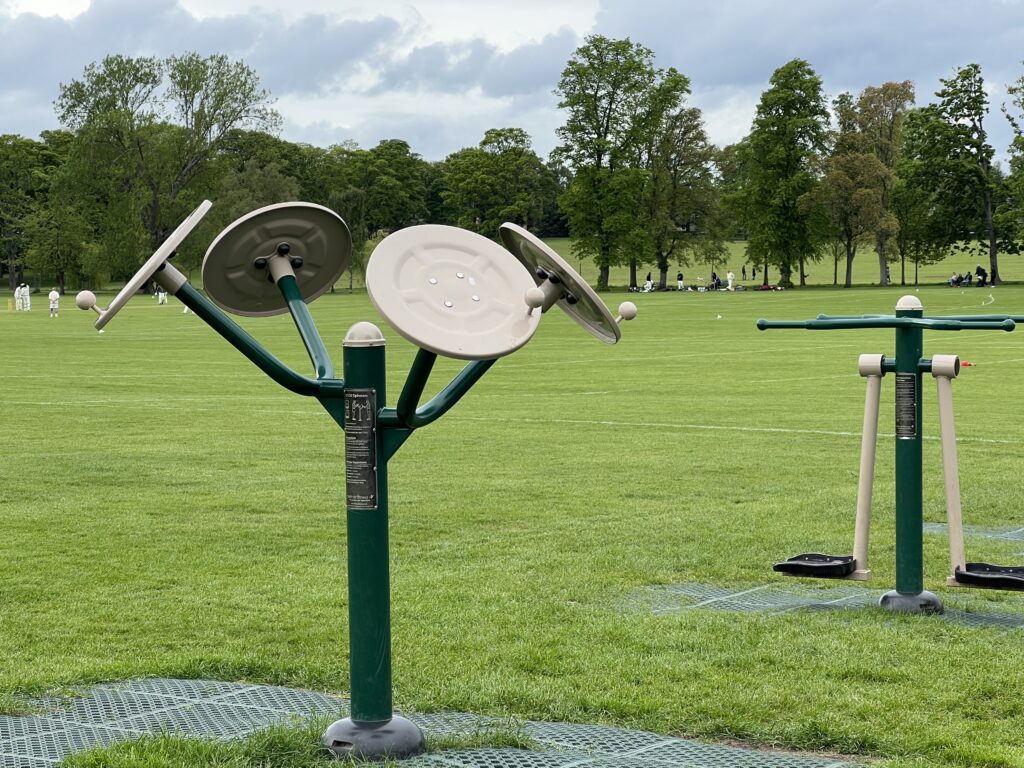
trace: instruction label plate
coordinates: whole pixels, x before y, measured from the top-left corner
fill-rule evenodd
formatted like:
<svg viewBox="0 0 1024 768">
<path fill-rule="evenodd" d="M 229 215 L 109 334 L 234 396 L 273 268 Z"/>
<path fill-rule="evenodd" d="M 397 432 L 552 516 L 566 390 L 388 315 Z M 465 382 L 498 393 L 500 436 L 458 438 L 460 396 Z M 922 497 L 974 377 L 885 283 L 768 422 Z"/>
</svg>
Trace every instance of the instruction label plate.
<svg viewBox="0 0 1024 768">
<path fill-rule="evenodd" d="M 895 429 L 897 439 L 915 439 L 918 435 L 917 412 L 917 374 L 911 373 L 897 373 L 895 387 L 896 396 L 895 411 L 896 422 Z"/>
<path fill-rule="evenodd" d="M 378 510 L 378 481 L 376 440 L 377 422 L 376 391 L 372 389 L 346 389 L 344 393 L 345 457 L 347 508 L 355 510 Z"/>
</svg>

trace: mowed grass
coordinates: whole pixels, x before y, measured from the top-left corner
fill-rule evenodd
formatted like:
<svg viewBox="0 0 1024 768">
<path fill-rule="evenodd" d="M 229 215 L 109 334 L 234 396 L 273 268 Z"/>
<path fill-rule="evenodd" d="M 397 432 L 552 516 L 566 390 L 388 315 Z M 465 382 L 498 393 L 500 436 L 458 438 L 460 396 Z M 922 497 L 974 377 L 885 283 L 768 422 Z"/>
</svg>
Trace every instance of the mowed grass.
<svg viewBox="0 0 1024 768">
<path fill-rule="evenodd" d="M 899 288 L 634 296 L 641 312 L 617 346 L 603 346 L 554 309 L 526 348 L 499 362 L 451 413 L 411 438 L 389 464 L 395 697 L 397 707 L 619 725 L 690 737 L 880 758 L 883 766 L 1024 766 L 1024 634 L 870 610 L 773 616 L 693 610 L 658 616 L 627 608 L 646 585 L 697 581 L 740 587 L 779 581 L 770 563 L 801 551 L 850 552 L 864 387 L 855 367 L 860 352 L 893 353 L 892 331 L 756 331 L 755 319 L 892 311 Z M 194 316 L 140 295 L 99 335 L 67 296 L 60 319 L 48 320 L 42 301 L 29 314 L 0 311 L 0 403 L 4 417 L 0 506 L 0 706 L 13 712 L 17 694 L 135 676 L 209 677 L 347 691 L 343 434 L 316 402 L 281 390 Z M 955 384 L 965 518 L 973 526 L 1020 526 L 1024 435 L 1024 338 L 1020 332 L 929 333 L 925 354 L 956 353 L 973 363 Z M 380 322 L 388 339 L 390 403 L 397 397 L 415 350 L 381 321 L 364 294 L 323 296 L 310 307 L 340 370 L 342 337 L 352 322 Z M 872 548 L 873 588 L 893 586 L 892 384 L 885 380 Z M 1024 286 L 1002 286 L 993 290 L 920 288 L 927 313 L 1024 312 Z M 1024 612 L 1024 594 L 948 591 L 946 538 L 925 536 L 926 585 L 955 605 Z M 304 373 L 310 366 L 288 316 L 239 321 L 274 352 Z M 925 518 L 944 520 L 938 441 L 925 442 Z M 971 558 L 1013 564 L 1024 559 L 1021 543 L 968 538 Z M 925 435 L 937 436 L 933 384 L 926 379 Z M 436 391 L 460 366 L 446 360 L 431 382 Z M 121 747 L 116 765 L 145 765 L 147 759 Z"/>
</svg>

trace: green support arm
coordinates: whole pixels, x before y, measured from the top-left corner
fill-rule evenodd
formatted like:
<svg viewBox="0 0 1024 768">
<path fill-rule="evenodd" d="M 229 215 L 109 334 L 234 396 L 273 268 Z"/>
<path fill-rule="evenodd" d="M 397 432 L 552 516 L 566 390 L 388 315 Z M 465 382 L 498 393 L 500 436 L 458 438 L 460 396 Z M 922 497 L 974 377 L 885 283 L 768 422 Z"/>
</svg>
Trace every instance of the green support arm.
<svg viewBox="0 0 1024 768">
<path fill-rule="evenodd" d="M 315 369 L 317 379 L 334 379 L 334 367 L 326 348 L 312 320 L 308 306 L 305 302 L 294 276 L 289 274 L 281 277 L 277 282 L 278 287 L 286 303 Z"/>
<path fill-rule="evenodd" d="M 496 361 L 496 359 L 478 360 L 469 363 L 449 384 L 422 407 L 416 408 L 436 359 L 436 354 L 420 349 L 417 354 L 394 412 L 385 412 L 381 414 L 382 423 L 393 418 L 397 424 L 410 429 L 415 429 L 432 423 L 449 411 L 479 380 Z"/>
<path fill-rule="evenodd" d="M 321 393 L 321 383 L 314 379 L 299 374 L 291 369 L 265 349 L 251 336 L 234 322 L 209 300 L 186 281 L 175 292 L 176 297 L 272 379 L 291 391 L 306 396 L 313 396 Z"/>
</svg>

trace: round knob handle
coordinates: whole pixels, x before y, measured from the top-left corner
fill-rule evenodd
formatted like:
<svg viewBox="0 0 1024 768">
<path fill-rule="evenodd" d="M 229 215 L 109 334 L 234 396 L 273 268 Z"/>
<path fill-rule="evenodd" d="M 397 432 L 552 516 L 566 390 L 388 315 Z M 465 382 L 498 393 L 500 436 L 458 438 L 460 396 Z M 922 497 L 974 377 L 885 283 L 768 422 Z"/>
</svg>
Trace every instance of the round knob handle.
<svg viewBox="0 0 1024 768">
<path fill-rule="evenodd" d="M 86 310 L 93 309 L 96 304 L 96 296 L 92 291 L 86 290 L 82 290 L 76 296 L 75 301 L 76 305 L 79 309 Z"/>
<path fill-rule="evenodd" d="M 91 309 L 99 315 L 103 315 L 103 311 L 97 305 L 97 300 L 95 295 L 92 291 L 84 290 L 78 293 L 75 298 L 75 302 L 77 307 L 83 310 L 87 310 Z"/>
<path fill-rule="evenodd" d="M 526 291 L 524 299 L 529 309 L 528 314 L 532 314 L 532 311 L 543 306 L 545 299 L 545 292 L 538 287 L 531 287 Z"/>
<path fill-rule="evenodd" d="M 616 322 L 620 324 L 623 320 L 628 321 L 634 319 L 637 315 L 637 308 L 635 304 L 627 301 L 620 304 L 618 308 L 618 315 L 616 318 Z"/>
</svg>

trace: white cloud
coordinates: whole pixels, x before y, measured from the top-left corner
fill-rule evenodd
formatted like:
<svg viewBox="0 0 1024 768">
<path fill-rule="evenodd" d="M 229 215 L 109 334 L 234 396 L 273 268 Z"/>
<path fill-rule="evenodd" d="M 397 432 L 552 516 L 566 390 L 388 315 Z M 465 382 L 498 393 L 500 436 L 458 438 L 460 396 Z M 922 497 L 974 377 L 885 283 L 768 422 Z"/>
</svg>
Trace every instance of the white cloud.
<svg viewBox="0 0 1024 768">
<path fill-rule="evenodd" d="M 180 0 L 182 6 L 198 19 L 247 13 L 256 8 L 265 13 L 274 13 L 293 21 L 301 16 L 313 13 L 349 19 L 369 19 L 381 16 L 397 19 L 414 32 L 405 50 L 396 50 L 396 53 L 408 53 L 408 48 L 440 42 L 483 40 L 501 51 L 508 51 L 526 43 L 539 41 L 553 30 L 566 26 L 582 36 L 592 29 L 599 6 L 599 0 L 518 0 L 514 2 L 482 2 L 478 0 L 423 0 L 411 3 L 407 0 L 377 0 L 373 3 L 329 0 Z"/>
<path fill-rule="evenodd" d="M 33 13 L 40 16 L 55 16 L 68 19 L 72 18 L 86 11 L 90 4 L 90 0 L 10 0 L 5 3 L 0 3 L 0 10 L 4 11 L 11 16 L 15 16 L 26 13 Z"/>
<path fill-rule="evenodd" d="M 696 87 L 689 102 L 702 110 L 706 130 L 710 139 L 719 146 L 725 146 L 738 142 L 749 133 L 756 111 L 756 107 L 762 91 L 761 86 L 736 87 L 723 86 L 704 89 Z"/>
</svg>

